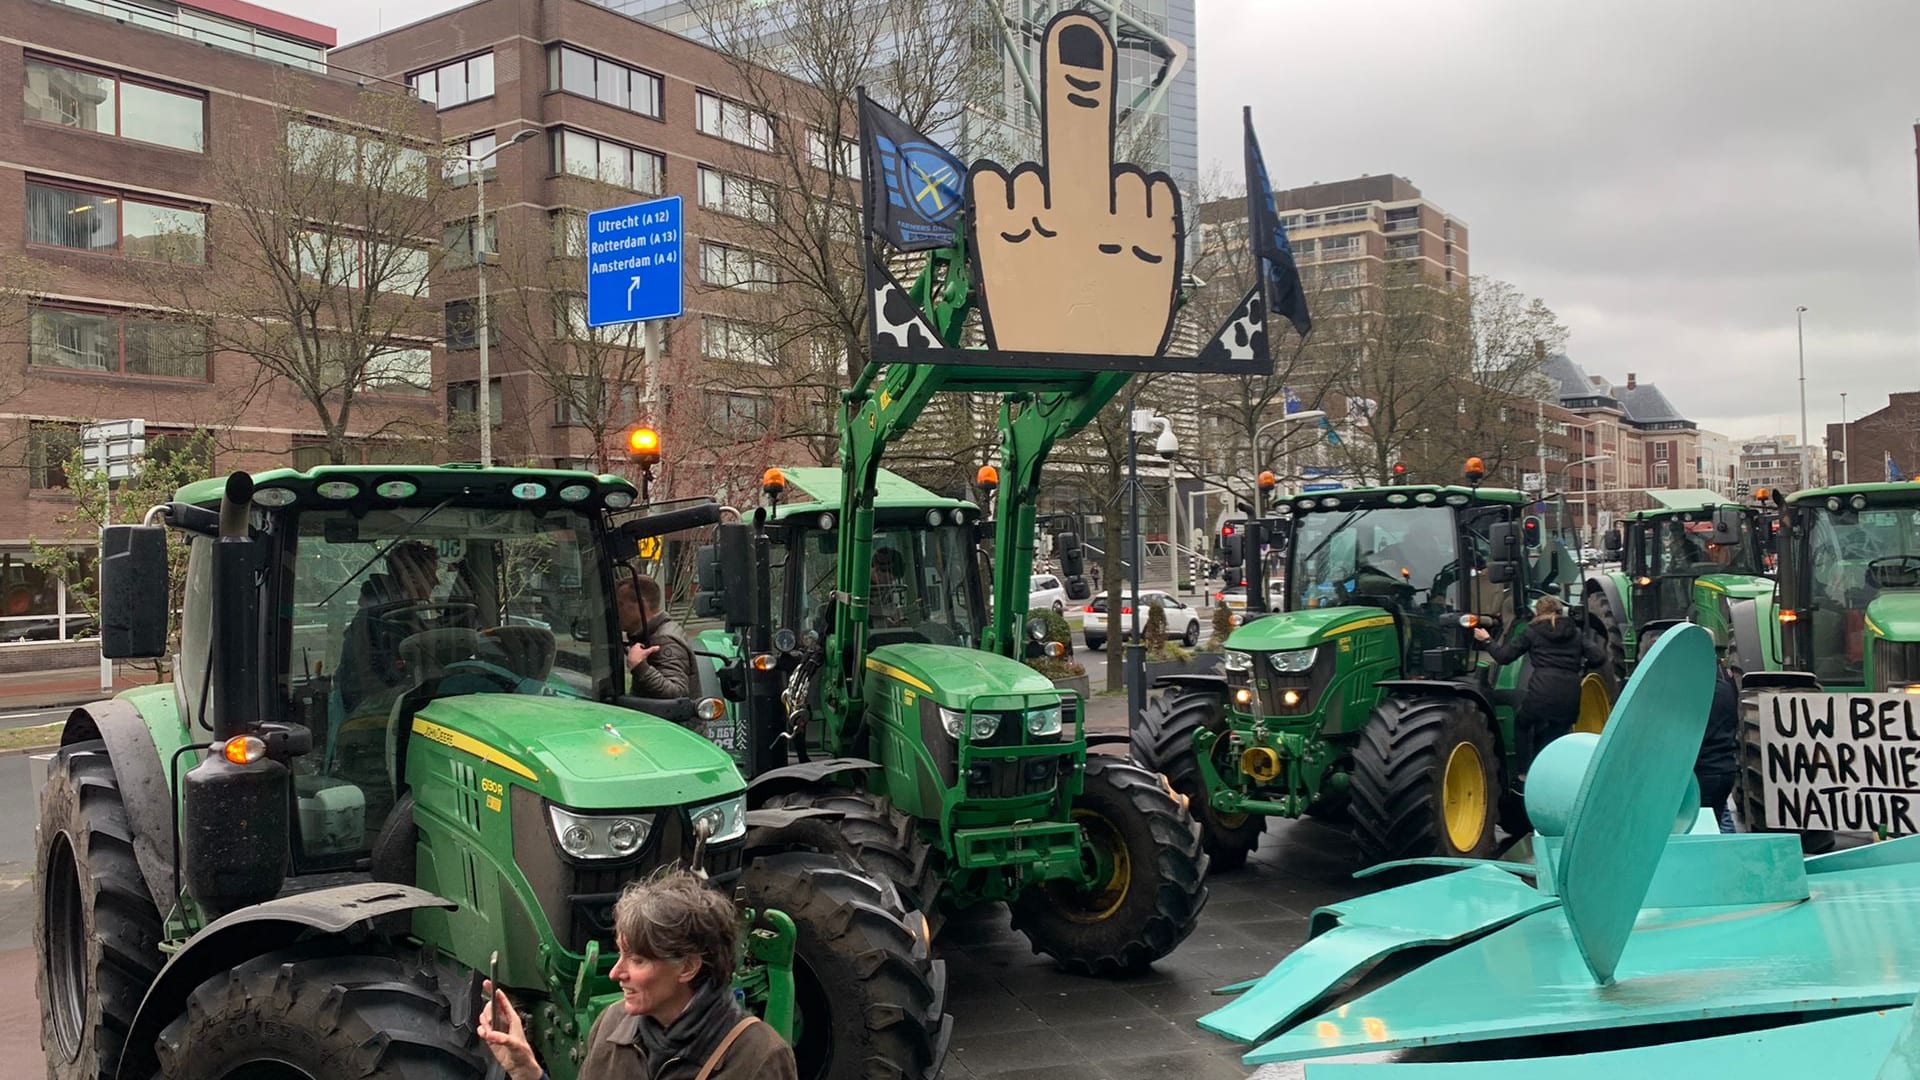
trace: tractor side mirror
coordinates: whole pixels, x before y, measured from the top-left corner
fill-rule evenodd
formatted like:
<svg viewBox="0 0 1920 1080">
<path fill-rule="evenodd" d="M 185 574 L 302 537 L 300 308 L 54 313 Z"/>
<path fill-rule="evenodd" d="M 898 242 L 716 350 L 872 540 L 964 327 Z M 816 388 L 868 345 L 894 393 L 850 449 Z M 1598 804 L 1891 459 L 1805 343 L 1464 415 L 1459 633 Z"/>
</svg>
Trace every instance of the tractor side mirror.
<svg viewBox="0 0 1920 1080">
<path fill-rule="evenodd" d="M 1624 542 L 1621 533 L 1616 529 L 1611 529 L 1605 534 L 1603 545 L 1606 552 L 1611 555 L 1619 555 L 1624 549 Z"/>
<path fill-rule="evenodd" d="M 1730 545 L 1737 544 L 1741 537 L 1742 514 L 1737 510 L 1725 507 L 1714 509 L 1712 520 L 1711 542 L 1717 545 Z"/>
<path fill-rule="evenodd" d="M 165 526 L 121 525 L 102 529 L 100 573 L 100 610 L 101 652 L 109 659 L 162 657 L 166 652 L 168 614 L 170 606 Z"/>
<path fill-rule="evenodd" d="M 1489 527 L 1490 553 L 1485 573 L 1489 582 L 1496 584 L 1509 584 L 1519 577 L 1523 550 L 1521 525 L 1513 522 L 1496 522 Z"/>
<path fill-rule="evenodd" d="M 702 546 L 697 557 L 697 573 L 700 592 L 696 606 L 697 614 L 708 617 L 719 617 L 727 627 L 752 625 L 755 616 L 754 580 L 754 528 L 745 523 L 729 523 L 715 526 L 715 544 Z"/>
<path fill-rule="evenodd" d="M 1085 572 L 1084 557 L 1084 550 L 1076 532 L 1062 531 L 1055 535 L 1055 548 L 1063 576 L 1071 578 L 1083 576 Z"/>
</svg>

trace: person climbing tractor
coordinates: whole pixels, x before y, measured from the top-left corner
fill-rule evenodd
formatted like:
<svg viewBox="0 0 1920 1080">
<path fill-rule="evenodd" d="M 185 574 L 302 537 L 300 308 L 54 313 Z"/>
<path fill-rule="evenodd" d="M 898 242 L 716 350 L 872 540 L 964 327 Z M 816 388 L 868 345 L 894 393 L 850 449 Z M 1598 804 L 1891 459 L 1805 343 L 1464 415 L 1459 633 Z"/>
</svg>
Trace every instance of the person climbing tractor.
<svg viewBox="0 0 1920 1080">
<path fill-rule="evenodd" d="M 1564 604 L 1554 596 L 1542 596 L 1535 602 L 1532 619 L 1505 641 L 1495 641 L 1485 628 L 1475 628 L 1475 637 L 1500 664 L 1512 664 L 1525 654 L 1531 658 L 1528 680 L 1515 723 L 1515 789 L 1524 783 L 1530 763 L 1543 745 L 1570 731 L 1579 714 L 1581 676 L 1587 666 L 1599 664 L 1605 657 L 1598 644 L 1584 636 L 1579 622 L 1567 616 Z"/>
</svg>

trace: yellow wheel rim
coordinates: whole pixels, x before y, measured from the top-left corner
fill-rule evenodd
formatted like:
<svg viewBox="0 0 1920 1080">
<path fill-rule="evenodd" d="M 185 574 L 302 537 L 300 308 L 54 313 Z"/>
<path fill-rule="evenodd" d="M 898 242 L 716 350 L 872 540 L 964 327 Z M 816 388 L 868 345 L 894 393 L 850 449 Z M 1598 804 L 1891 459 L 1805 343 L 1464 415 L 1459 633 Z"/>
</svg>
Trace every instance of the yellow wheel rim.
<svg viewBox="0 0 1920 1080">
<path fill-rule="evenodd" d="M 1599 734 L 1604 728 L 1610 714 L 1612 702 L 1604 680 L 1598 675 L 1589 673 L 1582 680 L 1578 715 L 1572 731 Z"/>
<path fill-rule="evenodd" d="M 1454 747 L 1447 760 L 1443 780 L 1443 816 L 1450 841 L 1457 851 L 1472 851 L 1479 843 L 1487 821 L 1488 795 L 1481 755 L 1473 743 L 1461 742 Z"/>
<path fill-rule="evenodd" d="M 1131 883 L 1130 856 L 1120 833 L 1101 815 L 1089 809 L 1075 808 L 1071 814 L 1081 827 L 1088 843 L 1097 849 L 1096 866 L 1107 871 L 1105 881 L 1095 881 L 1083 888 L 1063 882 L 1048 884 L 1059 910 L 1069 921 L 1080 924 L 1094 924 L 1112 917 L 1125 902 Z"/>
</svg>

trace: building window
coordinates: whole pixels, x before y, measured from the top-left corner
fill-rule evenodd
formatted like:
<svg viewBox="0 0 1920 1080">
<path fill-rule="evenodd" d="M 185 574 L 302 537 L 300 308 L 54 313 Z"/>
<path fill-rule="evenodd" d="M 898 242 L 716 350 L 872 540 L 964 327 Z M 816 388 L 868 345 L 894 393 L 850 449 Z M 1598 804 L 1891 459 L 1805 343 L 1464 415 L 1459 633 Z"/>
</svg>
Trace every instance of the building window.
<svg viewBox="0 0 1920 1080">
<path fill-rule="evenodd" d="M 469 300 L 460 300 L 445 304 L 444 315 L 445 324 L 444 337 L 446 348 L 454 350 L 474 349 L 478 347 L 477 303 Z M 497 311 L 490 309 L 488 313 L 489 343 L 499 342 Z"/>
<path fill-rule="evenodd" d="M 106 310 L 81 310 L 37 305 L 32 312 L 29 357 L 30 366 L 105 374 L 206 380 L 208 364 L 206 328 L 193 324 Z"/>
<path fill-rule="evenodd" d="M 702 321 L 702 352 L 705 357 L 716 360 L 771 366 L 777 361 L 777 351 L 771 336 L 765 328 L 741 321 L 706 315 Z"/>
<path fill-rule="evenodd" d="M 303 229 L 293 240 L 290 257 L 302 276 L 328 285 L 376 291 L 420 298 L 428 296 L 431 255 L 426 249 L 390 245 L 368 244 L 363 238 Z"/>
<path fill-rule="evenodd" d="M 583 257 L 587 254 L 586 233 L 586 214 L 577 211 L 567 210 L 550 211 L 550 225 L 553 236 L 553 254 L 557 257 Z"/>
<path fill-rule="evenodd" d="M 763 151 L 772 150 L 772 120 L 768 115 L 743 104 L 700 90 L 697 94 L 697 128 L 700 132 Z"/>
<path fill-rule="evenodd" d="M 1657 462 L 1665 462 L 1669 460 L 1669 449 L 1671 444 L 1666 442 L 1657 442 L 1653 444 L 1653 459 Z"/>
<path fill-rule="evenodd" d="M 495 175 L 497 167 L 497 157 L 488 157 L 498 146 L 497 134 L 487 131 L 462 142 L 452 143 L 443 159 L 443 174 L 449 181 L 457 184 L 466 182 L 474 168 L 473 162 L 467 159 L 484 159 L 483 171 L 489 180 Z"/>
<path fill-rule="evenodd" d="M 700 266 L 701 280 L 705 283 L 719 288 L 770 291 L 776 286 L 776 272 L 770 261 L 757 253 L 740 248 L 709 242 L 702 242 L 700 252 Z"/>
<path fill-rule="evenodd" d="M 26 119 L 195 152 L 204 152 L 205 98 L 201 95 L 163 88 L 105 72 L 90 71 L 29 57 L 25 64 L 24 102 Z"/>
<path fill-rule="evenodd" d="M 29 426 L 29 445 L 28 450 L 30 487 L 37 490 L 64 489 L 69 486 L 67 466 L 80 444 L 80 430 L 78 425 L 45 421 L 30 421 Z"/>
<path fill-rule="evenodd" d="M 369 393 L 417 396 L 429 394 L 432 388 L 432 354 L 429 348 L 382 349 L 371 354 L 363 368 L 361 383 L 361 389 Z"/>
<path fill-rule="evenodd" d="M 628 346 L 638 347 L 637 323 L 615 324 L 595 328 L 589 326 L 586 296 L 579 294 L 556 294 L 554 298 L 555 334 L 559 339 L 574 341 L 596 341 L 604 343 L 618 343 L 624 340 Z"/>
<path fill-rule="evenodd" d="M 1323 238 L 1320 243 L 1321 256 L 1323 260 L 1355 257 L 1361 254 L 1361 237 L 1355 233 L 1349 235 Z"/>
<path fill-rule="evenodd" d="M 342 184 L 363 184 L 400 195 L 426 196 L 429 160 L 425 150 L 374 134 L 360 135 L 312 123 L 289 121 L 286 140 L 290 169 L 301 174 L 325 175 Z"/>
<path fill-rule="evenodd" d="M 829 136 L 815 129 L 809 128 L 807 135 L 808 160 L 814 168 L 829 170 L 832 174 L 858 180 L 862 177 L 862 160 L 858 144 L 854 139 L 840 139 L 838 151 L 829 158 Z"/>
<path fill-rule="evenodd" d="M 1419 241 L 1417 237 L 1389 241 L 1386 247 L 1386 256 L 1390 259 L 1407 259 L 1418 258 L 1421 254 Z"/>
<path fill-rule="evenodd" d="M 665 159 L 657 153 L 598 138 L 574 130 L 560 129 L 554 132 L 554 172 L 584 177 L 650 194 L 658 194 L 662 189 Z"/>
<path fill-rule="evenodd" d="M 1371 220 L 1371 208 L 1364 206 L 1355 206 L 1324 212 L 1320 224 L 1329 226 Z"/>
<path fill-rule="evenodd" d="M 107 190 L 86 190 L 30 181 L 26 185 L 26 242 L 87 251 L 117 251 L 134 257 L 166 262 L 204 264 L 206 216 L 204 209 L 168 204 Z"/>
<path fill-rule="evenodd" d="M 469 268 L 476 263 L 474 236 L 475 230 L 472 217 L 446 224 L 443 231 L 444 268 L 451 270 Z M 497 215 L 489 213 L 486 218 L 484 234 L 478 247 L 479 252 L 489 255 L 498 252 L 498 226 Z"/>
<path fill-rule="evenodd" d="M 448 383 L 448 402 L 450 415 L 455 418 L 477 416 L 479 382 L 475 381 Z M 503 383 L 499 378 L 489 380 L 489 411 L 492 422 L 496 424 L 503 422 Z"/>
<path fill-rule="evenodd" d="M 770 186 L 704 166 L 699 169 L 700 191 L 700 204 L 702 208 L 766 223 L 774 222 L 776 215 L 776 202 L 774 189 Z"/>
<path fill-rule="evenodd" d="M 587 426 L 600 410 L 601 402 L 594 381 L 585 377 L 575 376 L 568 378 L 564 389 L 554 396 L 554 425 L 564 427 Z"/>
<path fill-rule="evenodd" d="M 495 89 L 493 52 L 485 53 L 408 76 L 407 82 L 423 101 L 434 104 L 442 110 L 493 96 Z"/>
<path fill-rule="evenodd" d="M 549 89 L 594 99 L 618 108 L 656 118 L 661 117 L 661 78 L 656 75 L 588 54 L 566 46 L 557 46 L 549 49 Z"/>
<path fill-rule="evenodd" d="M 772 425 L 774 414 L 774 402 L 770 397 L 755 394 L 719 391 L 707 391 L 704 397 L 709 424 L 715 431 L 743 437 L 756 437 L 766 432 Z"/>
</svg>

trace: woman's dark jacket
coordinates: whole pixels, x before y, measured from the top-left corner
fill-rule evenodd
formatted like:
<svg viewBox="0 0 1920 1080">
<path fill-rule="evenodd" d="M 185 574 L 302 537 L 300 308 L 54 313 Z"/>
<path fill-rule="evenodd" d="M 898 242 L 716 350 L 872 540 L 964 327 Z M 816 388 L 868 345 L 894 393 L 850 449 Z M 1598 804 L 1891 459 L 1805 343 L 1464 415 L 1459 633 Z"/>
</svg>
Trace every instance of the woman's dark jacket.
<svg viewBox="0 0 1920 1080">
<path fill-rule="evenodd" d="M 1598 665 L 1605 657 L 1597 642 L 1589 639 L 1575 620 L 1564 615 L 1556 619 L 1538 620 L 1524 624 L 1508 640 L 1488 642 L 1487 651 L 1501 664 L 1511 664 L 1524 654 L 1530 658 L 1527 683 L 1519 712 L 1532 720 L 1551 720 L 1570 725 L 1578 712 L 1582 674 L 1588 665 Z"/>
</svg>

